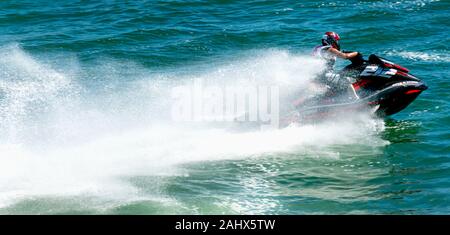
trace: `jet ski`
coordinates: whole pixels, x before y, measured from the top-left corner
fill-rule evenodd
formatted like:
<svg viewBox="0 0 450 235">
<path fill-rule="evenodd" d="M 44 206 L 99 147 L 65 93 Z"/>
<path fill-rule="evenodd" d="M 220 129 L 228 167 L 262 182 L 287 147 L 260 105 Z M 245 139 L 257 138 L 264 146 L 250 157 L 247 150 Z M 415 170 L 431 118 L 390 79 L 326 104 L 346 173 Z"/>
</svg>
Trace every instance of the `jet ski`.
<svg viewBox="0 0 450 235">
<path fill-rule="evenodd" d="M 426 84 L 418 78 L 408 72 L 409 70 L 386 59 L 373 54 L 368 57 L 365 61 L 360 53 L 359 55 L 351 60 L 352 63 L 339 72 L 338 76 L 346 81 L 346 86 L 345 93 L 341 90 L 330 92 L 319 98 L 315 97 L 312 101 L 306 101 L 296 105 L 296 111 L 285 117 L 282 121 L 291 123 L 293 119 L 299 119 L 303 121 L 310 119 L 324 118 L 354 110 L 361 110 L 366 109 L 378 116 L 383 117 L 395 114 L 406 108 L 411 103 L 427 88 Z"/>
</svg>

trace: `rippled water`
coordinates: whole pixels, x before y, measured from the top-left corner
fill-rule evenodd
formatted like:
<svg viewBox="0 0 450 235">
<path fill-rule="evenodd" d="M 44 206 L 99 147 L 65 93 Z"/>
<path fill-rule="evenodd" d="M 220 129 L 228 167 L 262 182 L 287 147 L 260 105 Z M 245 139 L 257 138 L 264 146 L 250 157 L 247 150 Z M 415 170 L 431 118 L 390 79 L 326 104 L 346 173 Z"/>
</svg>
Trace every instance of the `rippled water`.
<svg viewBox="0 0 450 235">
<path fill-rule="evenodd" d="M 450 214 L 450 171 L 449 92 L 449 27 L 450 3 L 446 1 L 258 1 L 217 0 L 163 1 L 0 1 L 0 214 L 69 214 L 73 213 L 144 214 L 343 214 L 351 213 L 402 214 Z M 312 78 L 317 68 L 316 62 L 308 56 L 312 47 L 318 44 L 323 33 L 330 30 L 340 32 L 343 49 L 360 51 L 365 55 L 375 53 L 403 65 L 428 84 L 429 89 L 405 110 L 388 119 L 374 119 L 360 114 L 327 122 L 295 126 L 273 131 L 232 131 L 207 125 L 182 125 L 168 122 L 170 89 L 198 77 L 218 85 L 227 82 L 240 85 L 250 80 L 262 84 L 270 82 L 301 89 Z"/>
</svg>

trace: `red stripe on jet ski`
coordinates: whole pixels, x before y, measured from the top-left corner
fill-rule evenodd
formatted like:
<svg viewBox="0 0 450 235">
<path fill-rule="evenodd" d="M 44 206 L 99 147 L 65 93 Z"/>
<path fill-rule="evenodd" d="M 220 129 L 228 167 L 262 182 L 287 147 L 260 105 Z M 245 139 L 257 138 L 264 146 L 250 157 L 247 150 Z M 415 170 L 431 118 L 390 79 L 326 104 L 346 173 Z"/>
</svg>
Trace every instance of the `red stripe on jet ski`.
<svg viewBox="0 0 450 235">
<path fill-rule="evenodd" d="M 357 82 L 353 84 L 352 84 L 355 90 L 357 90 L 361 88 L 361 87 L 365 85 L 370 81 L 368 80 L 361 80 Z"/>
<path fill-rule="evenodd" d="M 385 66 L 389 68 L 393 68 L 407 73 L 409 72 L 409 70 L 401 66 L 396 64 L 384 63 Z"/>
<path fill-rule="evenodd" d="M 396 74 L 406 77 L 409 77 L 407 73 L 401 71 L 397 71 Z"/>
<path fill-rule="evenodd" d="M 404 93 L 406 94 L 412 94 L 421 92 L 421 90 L 415 89 L 413 90 L 409 90 Z"/>
</svg>

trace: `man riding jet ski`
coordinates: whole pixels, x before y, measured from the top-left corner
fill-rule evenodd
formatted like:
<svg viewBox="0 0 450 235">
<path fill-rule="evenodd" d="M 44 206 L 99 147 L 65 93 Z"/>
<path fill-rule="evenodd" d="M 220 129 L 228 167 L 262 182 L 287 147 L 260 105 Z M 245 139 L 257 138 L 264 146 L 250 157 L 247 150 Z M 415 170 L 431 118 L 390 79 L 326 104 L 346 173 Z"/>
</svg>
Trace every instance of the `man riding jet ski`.
<svg viewBox="0 0 450 235">
<path fill-rule="evenodd" d="M 338 74 L 334 72 L 334 66 L 337 58 L 347 59 L 350 60 L 354 60 L 356 57 L 361 56 L 359 52 L 351 52 L 341 51 L 340 44 L 340 37 L 337 33 L 333 32 L 326 32 L 322 38 L 322 44 L 315 47 L 312 54 L 317 57 L 324 59 L 325 61 L 326 68 L 320 78 L 323 78 L 322 82 L 328 85 L 336 85 L 341 78 Z"/>
<path fill-rule="evenodd" d="M 341 52 L 339 44 L 340 37 L 337 33 L 331 32 L 326 32 L 322 39 L 322 45 L 314 48 L 313 55 L 318 56 L 326 61 L 326 69 L 318 77 L 317 81 L 325 86 L 326 91 L 313 97 L 300 97 L 292 103 L 297 109 L 285 117 L 286 124 L 295 119 L 295 122 L 313 120 L 326 118 L 338 113 L 346 113 L 350 111 L 357 110 L 367 109 L 379 116 L 386 116 L 394 114 L 404 109 L 423 91 L 428 87 L 419 79 L 413 75 L 409 74 L 409 70 L 390 61 L 372 54 L 366 61 L 361 54 L 357 52 Z M 337 57 L 350 60 L 351 64 L 347 66 L 341 71 L 335 72 L 333 67 Z"/>
<path fill-rule="evenodd" d="M 362 55 L 358 52 L 342 52 L 340 46 L 340 37 L 337 33 L 333 32 L 326 32 L 322 38 L 322 45 L 315 46 L 312 53 L 313 57 L 314 56 L 324 60 L 325 62 L 325 69 L 316 77 L 315 81 L 325 88 L 325 92 L 317 94 L 312 97 L 301 97 L 293 102 L 294 106 L 298 106 L 305 103 L 305 100 L 308 100 L 310 104 L 312 100 L 313 101 L 318 101 L 323 99 L 323 98 L 332 96 L 337 93 L 343 93 L 343 90 L 348 89 L 350 83 L 347 79 L 342 77 L 340 73 L 335 72 L 334 67 L 337 58 L 347 59 L 351 61 L 353 66 L 356 61 L 362 60 Z"/>
<path fill-rule="evenodd" d="M 326 64 L 328 69 L 332 70 L 334 69 L 334 65 L 337 57 L 344 59 L 350 59 L 355 57 L 358 56 L 358 52 L 341 52 L 340 47 L 340 37 L 337 33 L 333 32 L 327 32 L 323 35 L 322 40 L 322 45 L 320 45 L 316 46 L 313 50 L 313 55 L 315 56 L 319 56 L 322 58 L 326 59 Z"/>
</svg>

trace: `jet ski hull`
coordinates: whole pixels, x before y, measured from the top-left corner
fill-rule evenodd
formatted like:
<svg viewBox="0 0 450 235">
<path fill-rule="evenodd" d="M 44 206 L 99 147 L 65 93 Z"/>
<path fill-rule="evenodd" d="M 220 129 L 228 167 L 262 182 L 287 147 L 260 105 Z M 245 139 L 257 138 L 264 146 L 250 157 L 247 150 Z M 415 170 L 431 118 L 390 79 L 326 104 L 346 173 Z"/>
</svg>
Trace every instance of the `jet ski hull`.
<svg viewBox="0 0 450 235">
<path fill-rule="evenodd" d="M 420 82 L 411 81 L 406 84 L 397 83 L 386 88 L 381 91 L 375 94 L 371 101 L 368 101 L 367 105 L 380 105 L 376 112 L 377 116 L 387 116 L 395 114 L 403 110 L 415 100 L 423 91 L 427 89 L 426 85 Z"/>
</svg>

